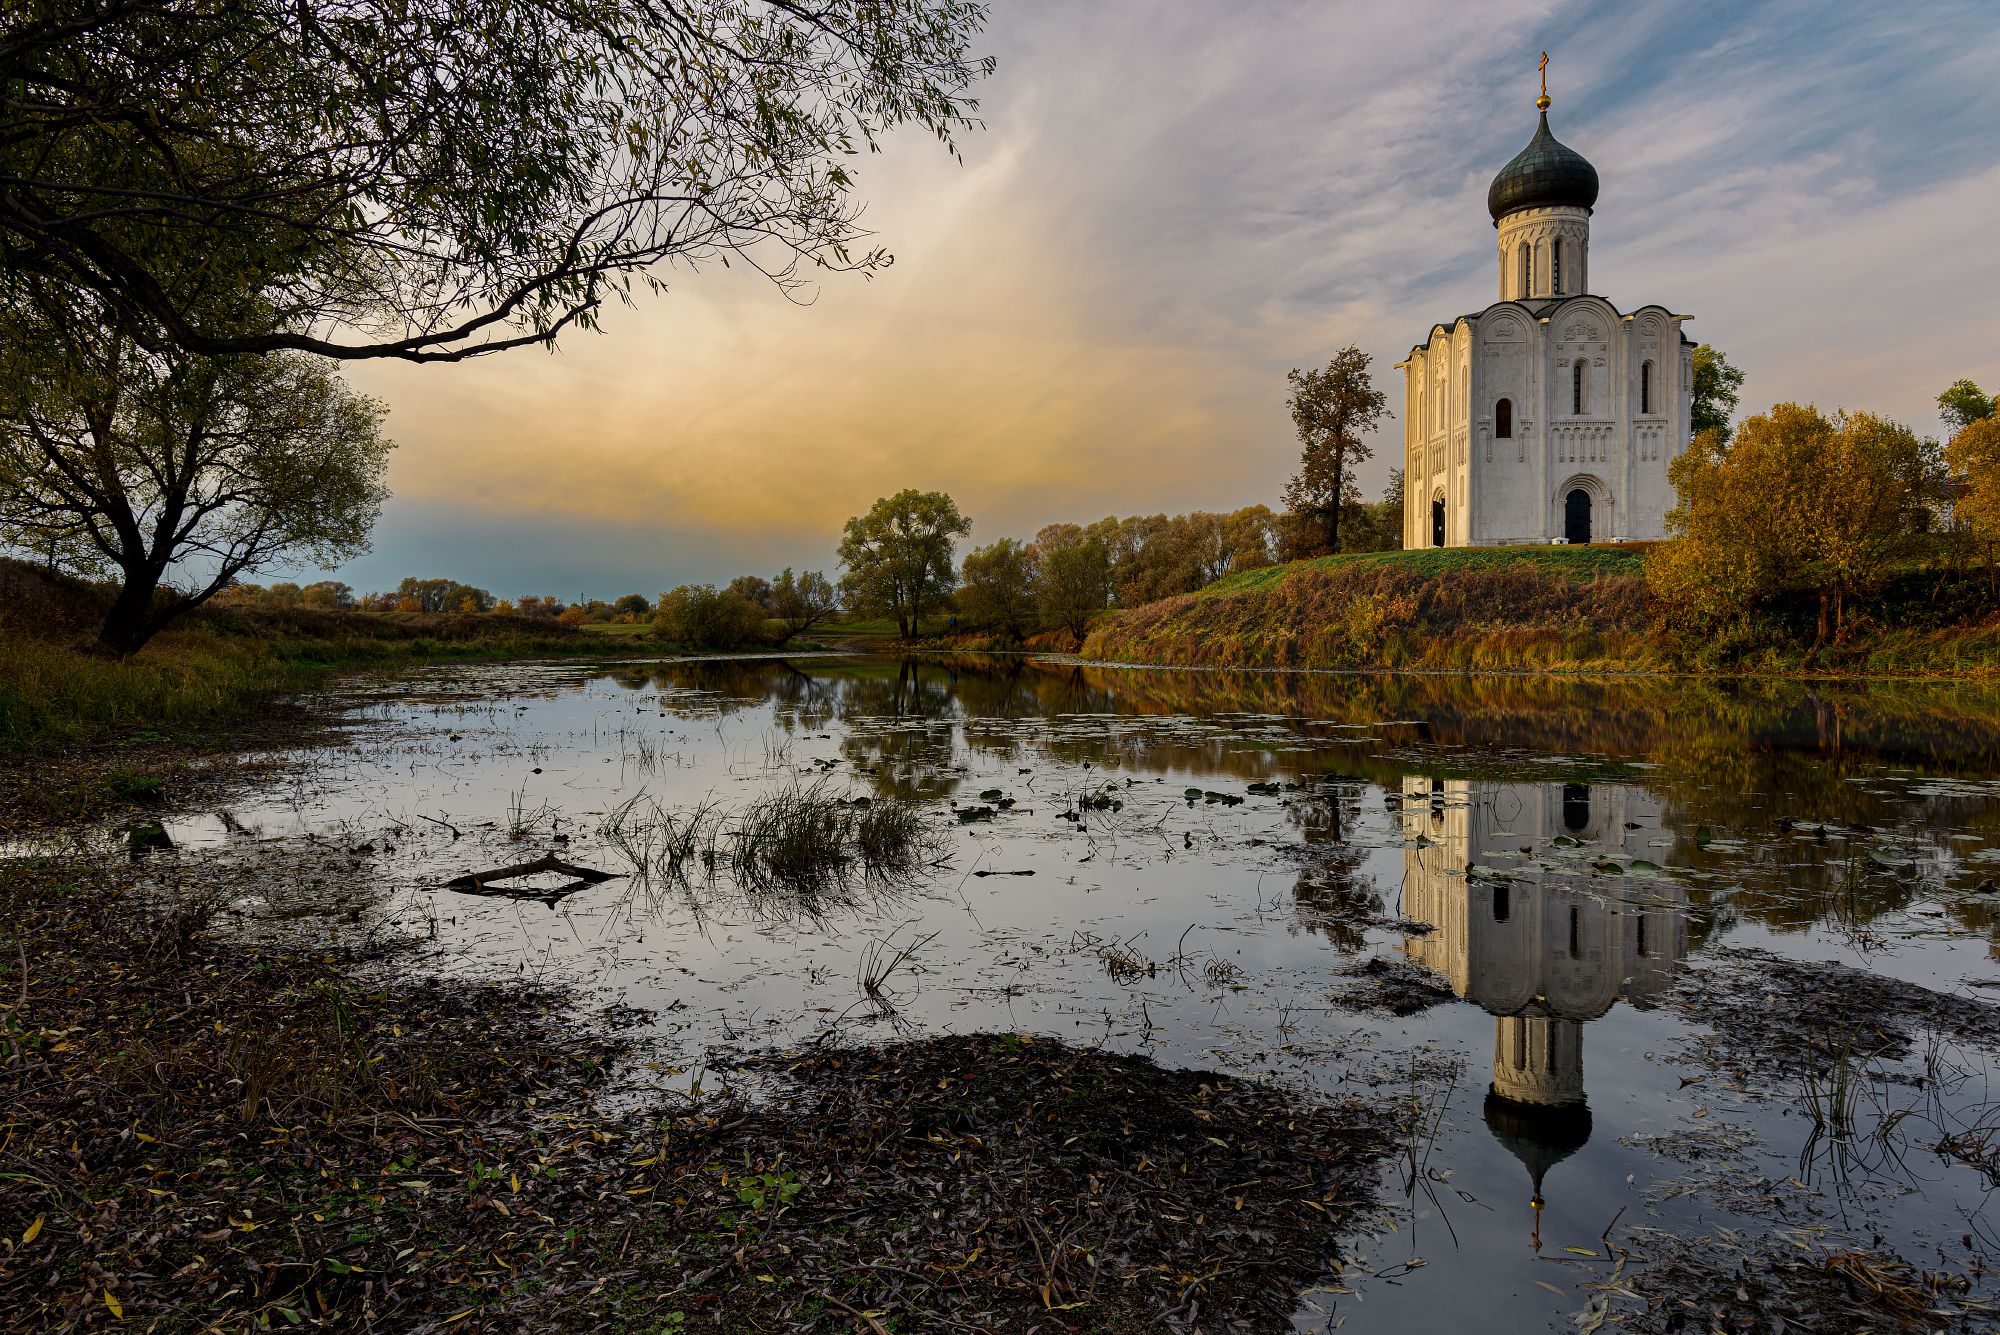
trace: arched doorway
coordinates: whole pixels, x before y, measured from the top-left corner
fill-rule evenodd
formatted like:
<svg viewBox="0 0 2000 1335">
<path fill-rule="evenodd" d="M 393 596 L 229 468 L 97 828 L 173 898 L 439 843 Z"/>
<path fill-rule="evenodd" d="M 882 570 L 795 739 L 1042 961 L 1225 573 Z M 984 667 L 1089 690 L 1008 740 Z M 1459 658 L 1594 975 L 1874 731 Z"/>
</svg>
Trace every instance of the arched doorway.
<svg viewBox="0 0 2000 1335">
<path fill-rule="evenodd" d="M 1440 498 L 1432 500 L 1431 511 L 1432 545 L 1440 548 L 1445 546 L 1445 519 L 1446 509 L 1444 500 Z"/>
<path fill-rule="evenodd" d="M 1591 539 L 1591 517 L 1592 503 L 1589 493 L 1579 488 L 1569 492 L 1565 501 L 1565 534 L 1568 544 L 1588 544 Z"/>
<path fill-rule="evenodd" d="M 1572 833 L 1586 830 L 1590 823 L 1590 785 L 1569 784 L 1564 786 L 1562 799 L 1563 826 Z"/>
</svg>

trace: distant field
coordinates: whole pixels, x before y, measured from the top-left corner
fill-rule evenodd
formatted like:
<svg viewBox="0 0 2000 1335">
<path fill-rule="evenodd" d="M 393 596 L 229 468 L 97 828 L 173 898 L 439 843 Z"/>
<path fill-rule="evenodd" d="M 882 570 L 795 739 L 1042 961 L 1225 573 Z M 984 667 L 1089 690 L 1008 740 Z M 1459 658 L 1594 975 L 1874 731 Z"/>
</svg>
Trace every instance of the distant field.
<svg viewBox="0 0 2000 1335">
<path fill-rule="evenodd" d="M 643 637 L 651 633 L 653 627 L 648 623 L 630 624 L 586 623 L 579 629 L 588 634 L 619 638 Z"/>
</svg>

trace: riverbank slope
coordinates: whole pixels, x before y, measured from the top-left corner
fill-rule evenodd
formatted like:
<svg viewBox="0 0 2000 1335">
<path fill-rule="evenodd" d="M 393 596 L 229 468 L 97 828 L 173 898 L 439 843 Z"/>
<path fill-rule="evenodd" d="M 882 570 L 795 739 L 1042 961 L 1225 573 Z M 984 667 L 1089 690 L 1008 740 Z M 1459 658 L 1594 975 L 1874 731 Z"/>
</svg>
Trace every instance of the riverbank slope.
<svg viewBox="0 0 2000 1335">
<path fill-rule="evenodd" d="M 0 753 L 45 750 L 121 729 L 248 716 L 269 694 L 307 687 L 327 670 L 425 662 L 630 653 L 628 642 L 583 634 L 551 618 L 480 614 L 376 614 L 338 610 L 204 606 L 177 620 L 136 655 L 122 661 L 95 652 L 95 634 L 111 595 L 102 587 L 44 572 L 17 561 L 0 561 Z"/>
<path fill-rule="evenodd" d="M 1850 602 L 1844 637 L 1813 652 L 1816 605 L 1803 601 L 1759 609 L 1725 632 L 1695 634 L 1663 623 L 1647 593 L 1643 571 L 1645 544 L 1605 546 L 1414 550 L 1324 557 L 1230 576 L 1201 591 L 1113 614 L 1094 628 L 1079 653 L 1106 662 L 1170 666 L 1477 671 L 1727 672 L 1760 674 L 1982 676 L 2000 673 L 2000 602 L 1985 572 L 1919 563 L 1896 573 L 1875 596 Z"/>
</svg>

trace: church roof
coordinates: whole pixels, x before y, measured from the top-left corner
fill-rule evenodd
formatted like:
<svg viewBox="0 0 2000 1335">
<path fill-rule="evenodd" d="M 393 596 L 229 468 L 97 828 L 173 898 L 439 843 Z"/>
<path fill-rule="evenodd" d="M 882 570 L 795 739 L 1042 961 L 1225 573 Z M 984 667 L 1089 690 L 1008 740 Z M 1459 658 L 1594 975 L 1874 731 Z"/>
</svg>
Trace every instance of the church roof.
<svg viewBox="0 0 2000 1335">
<path fill-rule="evenodd" d="M 1648 308 L 1657 309 L 1669 319 L 1686 320 L 1693 316 L 1673 316 L 1668 308 L 1657 303 L 1648 303 L 1629 312 L 1621 312 L 1608 298 L 1587 293 L 1496 302 L 1481 311 L 1467 314 L 1432 325 L 1432 333 L 1422 343 L 1412 345 L 1409 356 L 1429 351 L 1433 337 L 1438 329 L 1451 330 L 1461 323 L 1475 323 L 1503 307 L 1516 307 L 1526 318 L 1546 323 L 1552 321 L 1564 306 L 1578 302 L 1586 302 L 1610 307 L 1614 318 L 1629 320 Z M 1682 344 L 1694 345 L 1683 329 L 1680 334 Z M 1407 359 L 1394 365 L 1400 367 L 1407 363 Z"/>
<path fill-rule="evenodd" d="M 1593 207 L 1600 189 L 1596 169 L 1580 154 L 1557 141 L 1550 131 L 1547 112 L 1543 109 L 1537 134 L 1494 178 L 1489 189 L 1488 206 L 1495 223 L 1507 215 L 1526 208 L 1565 205 Z"/>
</svg>

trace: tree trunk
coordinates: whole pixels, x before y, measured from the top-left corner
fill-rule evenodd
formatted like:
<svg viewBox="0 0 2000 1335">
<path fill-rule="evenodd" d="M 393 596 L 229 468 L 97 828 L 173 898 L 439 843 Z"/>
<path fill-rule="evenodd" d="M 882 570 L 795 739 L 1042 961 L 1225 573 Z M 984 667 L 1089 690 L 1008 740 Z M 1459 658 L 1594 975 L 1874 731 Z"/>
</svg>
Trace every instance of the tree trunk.
<svg viewBox="0 0 2000 1335">
<path fill-rule="evenodd" d="M 1330 554 L 1338 554 L 1340 550 L 1339 539 L 1339 524 L 1342 493 L 1342 471 L 1337 460 L 1334 472 L 1333 494 L 1329 510 L 1330 519 L 1328 527 Z"/>
<path fill-rule="evenodd" d="M 155 622 L 151 616 L 151 606 L 158 588 L 161 570 L 146 566 L 126 570 L 123 586 L 108 612 L 98 638 L 103 646 L 121 658 L 136 654 L 166 623 L 167 617 Z"/>
<path fill-rule="evenodd" d="M 1819 612 L 1816 637 L 1810 653 L 1815 653 L 1828 642 L 1830 626 L 1832 619 L 1834 594 L 1823 590 L 1819 596 Z"/>
</svg>

